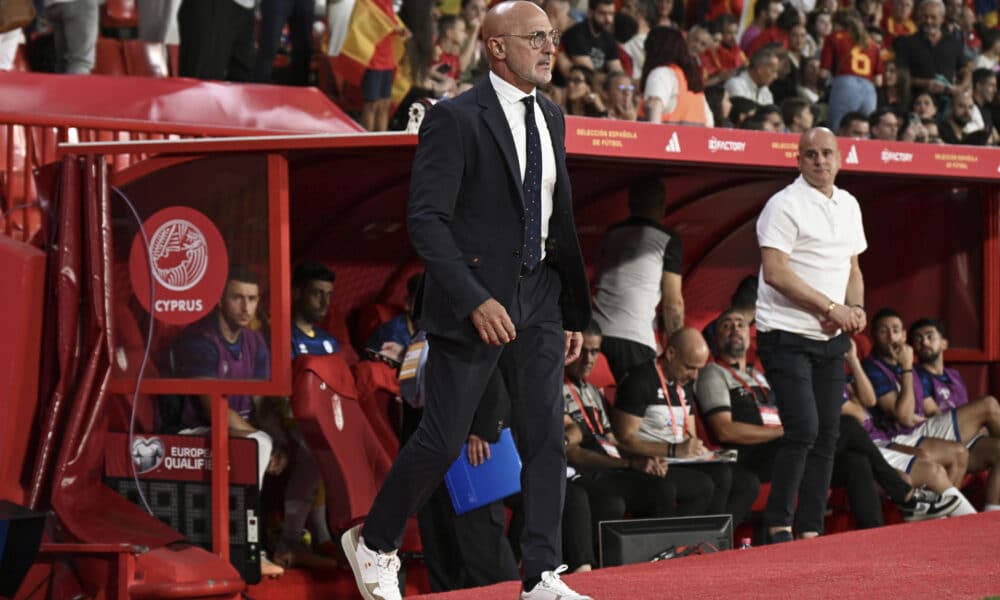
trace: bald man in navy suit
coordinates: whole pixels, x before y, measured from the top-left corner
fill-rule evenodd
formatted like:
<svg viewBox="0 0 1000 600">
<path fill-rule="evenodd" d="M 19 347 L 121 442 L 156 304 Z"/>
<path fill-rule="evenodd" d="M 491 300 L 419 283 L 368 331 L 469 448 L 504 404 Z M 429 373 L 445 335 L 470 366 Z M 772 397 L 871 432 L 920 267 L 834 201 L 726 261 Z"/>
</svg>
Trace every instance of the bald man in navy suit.
<svg viewBox="0 0 1000 600">
<path fill-rule="evenodd" d="M 524 599 L 583 599 L 562 582 L 560 518 L 565 486 L 565 462 L 560 390 L 563 365 L 579 356 L 583 329 L 590 320 L 589 287 L 574 223 L 570 182 L 565 163 L 565 123 L 561 110 L 535 90 L 549 81 L 558 37 L 544 12 L 530 1 L 516 1 L 497 4 L 483 21 L 483 37 L 491 68 L 490 76 L 464 94 L 433 107 L 422 124 L 413 168 L 407 221 L 409 234 L 427 272 L 415 309 L 420 327 L 428 332 L 429 350 L 425 382 L 426 407 L 420 426 L 401 451 L 373 505 L 364 526 L 344 533 L 344 547 L 365 599 L 398 598 L 398 549 L 408 517 L 426 501 L 460 451 L 490 375 L 499 367 L 511 394 L 514 434 L 523 463 L 521 478 L 526 521 L 522 541 Z"/>
</svg>

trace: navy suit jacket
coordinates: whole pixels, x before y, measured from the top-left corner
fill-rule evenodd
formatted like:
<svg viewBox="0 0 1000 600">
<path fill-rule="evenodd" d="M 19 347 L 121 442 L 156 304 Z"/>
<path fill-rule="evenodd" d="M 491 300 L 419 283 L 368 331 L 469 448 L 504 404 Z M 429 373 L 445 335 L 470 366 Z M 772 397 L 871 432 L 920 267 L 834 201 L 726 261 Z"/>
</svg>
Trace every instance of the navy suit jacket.
<svg viewBox="0 0 1000 600">
<path fill-rule="evenodd" d="M 420 129 L 418 145 L 413 165 L 407 220 L 408 233 L 427 271 L 414 309 L 421 327 L 432 334 L 459 339 L 479 338 L 468 316 L 477 307 L 492 296 L 510 311 L 523 261 L 521 254 L 525 232 L 525 216 L 520 171 L 511 130 L 489 78 L 454 99 L 437 103 L 427 114 Z M 557 176 L 546 248 L 546 262 L 558 272 L 562 286 L 560 301 L 564 330 L 582 331 L 590 321 L 589 286 L 573 217 L 571 187 L 565 161 L 565 122 L 560 108 L 539 94 L 537 100 L 545 117 L 554 150 Z"/>
</svg>

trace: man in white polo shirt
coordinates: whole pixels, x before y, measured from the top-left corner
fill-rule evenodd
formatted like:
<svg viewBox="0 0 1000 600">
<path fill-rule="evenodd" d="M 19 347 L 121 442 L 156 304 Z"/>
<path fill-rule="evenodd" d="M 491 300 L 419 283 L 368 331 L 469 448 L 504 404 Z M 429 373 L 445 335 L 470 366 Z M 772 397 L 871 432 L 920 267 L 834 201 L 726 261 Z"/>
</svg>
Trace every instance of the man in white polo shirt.
<svg viewBox="0 0 1000 600">
<path fill-rule="evenodd" d="M 867 248 L 859 204 L 851 194 L 833 185 L 842 161 L 834 134 L 826 128 L 812 128 L 800 137 L 798 162 L 801 175 L 793 183 L 771 197 L 757 221 L 757 234 L 762 258 L 756 314 L 758 351 L 775 395 L 784 432 L 775 457 L 771 491 L 764 516 L 771 542 L 791 541 L 793 524 L 801 538 L 821 534 L 839 426 L 839 413 L 845 381 L 843 356 L 849 347 L 849 335 L 862 330 L 867 322 L 863 304 L 864 284 L 857 256 Z"/>
</svg>

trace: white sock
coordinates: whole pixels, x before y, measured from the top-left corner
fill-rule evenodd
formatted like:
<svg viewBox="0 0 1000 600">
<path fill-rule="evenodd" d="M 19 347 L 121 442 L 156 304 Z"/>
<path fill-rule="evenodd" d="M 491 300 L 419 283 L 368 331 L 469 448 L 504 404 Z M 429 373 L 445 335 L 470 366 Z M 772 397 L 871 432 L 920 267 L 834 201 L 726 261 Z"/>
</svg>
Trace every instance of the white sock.
<svg viewBox="0 0 1000 600">
<path fill-rule="evenodd" d="M 246 437 L 256 439 L 258 446 L 258 470 L 259 484 L 258 489 L 261 489 L 266 471 L 269 464 L 273 447 L 272 439 L 265 431 L 258 430 Z"/>
<path fill-rule="evenodd" d="M 968 500 L 956 487 L 952 486 L 942 492 L 941 496 L 954 496 L 960 499 L 960 505 L 948 516 L 954 517 L 974 514 L 978 513 L 973 506 Z"/>
<path fill-rule="evenodd" d="M 983 510 L 984 512 L 995 511 L 1000 511 L 1000 504 L 985 503 L 984 506 Z"/>
<path fill-rule="evenodd" d="M 332 541 L 330 535 L 326 517 L 327 507 L 325 504 L 321 506 L 313 506 L 309 514 L 308 526 L 310 530 L 314 544 L 321 544 L 325 542 Z"/>
</svg>

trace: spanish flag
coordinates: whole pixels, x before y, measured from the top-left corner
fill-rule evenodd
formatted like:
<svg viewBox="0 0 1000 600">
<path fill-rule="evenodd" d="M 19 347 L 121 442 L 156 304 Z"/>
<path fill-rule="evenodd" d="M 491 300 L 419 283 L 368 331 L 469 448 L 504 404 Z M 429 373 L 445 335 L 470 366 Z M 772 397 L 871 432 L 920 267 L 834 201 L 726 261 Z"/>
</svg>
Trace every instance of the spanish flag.
<svg viewBox="0 0 1000 600">
<path fill-rule="evenodd" d="M 374 54 L 376 46 L 403 24 L 392 10 L 391 2 L 380 2 L 376 0 L 356 0 L 344 40 L 334 63 L 334 68 L 345 81 L 360 84 L 361 79 Z"/>
</svg>

